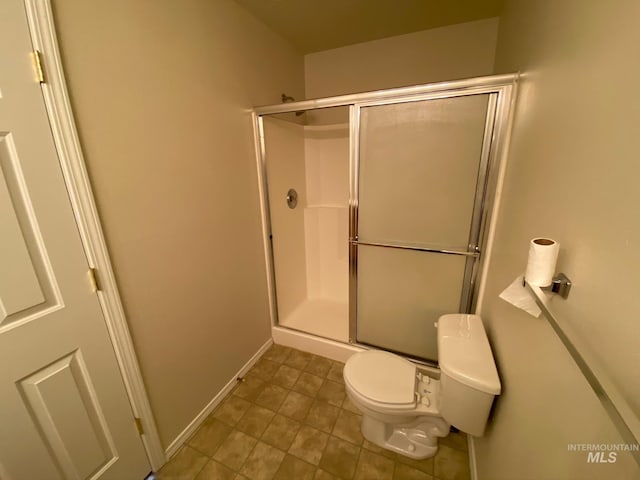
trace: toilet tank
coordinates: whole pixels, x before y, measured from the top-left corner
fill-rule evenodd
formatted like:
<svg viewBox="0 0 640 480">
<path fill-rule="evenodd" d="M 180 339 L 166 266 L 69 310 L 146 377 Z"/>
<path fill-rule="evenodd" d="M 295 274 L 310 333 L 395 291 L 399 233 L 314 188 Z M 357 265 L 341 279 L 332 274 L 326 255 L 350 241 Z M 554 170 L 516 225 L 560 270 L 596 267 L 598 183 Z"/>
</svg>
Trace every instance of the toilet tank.
<svg viewBox="0 0 640 480">
<path fill-rule="evenodd" d="M 494 397 L 500 393 L 501 387 L 490 345 L 480 316 L 468 314 L 450 314 L 440 317 L 437 323 L 437 332 L 439 366 L 441 371 L 440 384 L 440 413 L 445 420 L 460 430 L 475 436 L 483 435 Z"/>
</svg>

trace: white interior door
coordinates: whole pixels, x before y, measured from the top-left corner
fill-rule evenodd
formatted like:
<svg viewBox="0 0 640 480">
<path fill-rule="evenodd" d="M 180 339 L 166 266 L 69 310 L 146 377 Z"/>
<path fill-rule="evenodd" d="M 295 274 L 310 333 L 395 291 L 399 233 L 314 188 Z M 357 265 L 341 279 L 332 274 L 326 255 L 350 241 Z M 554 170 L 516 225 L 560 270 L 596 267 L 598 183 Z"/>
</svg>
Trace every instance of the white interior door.
<svg viewBox="0 0 640 480">
<path fill-rule="evenodd" d="M 144 479 L 150 468 L 134 419 L 97 297 L 88 279 L 88 267 L 56 153 L 39 85 L 35 78 L 24 5 L 20 0 L 2 0 L 0 4 L 0 477 L 5 480 L 110 479 L 125 480 Z"/>
</svg>

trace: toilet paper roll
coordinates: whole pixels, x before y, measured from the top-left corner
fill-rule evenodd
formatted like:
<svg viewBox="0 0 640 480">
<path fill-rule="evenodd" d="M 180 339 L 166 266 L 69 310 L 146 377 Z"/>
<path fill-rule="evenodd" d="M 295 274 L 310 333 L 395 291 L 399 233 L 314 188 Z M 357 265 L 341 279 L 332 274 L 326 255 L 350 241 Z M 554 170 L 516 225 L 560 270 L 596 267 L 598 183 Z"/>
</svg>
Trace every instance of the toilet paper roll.
<svg viewBox="0 0 640 480">
<path fill-rule="evenodd" d="M 524 277 L 529 284 L 537 286 L 544 287 L 551 285 L 555 271 L 559 248 L 559 243 L 551 239 L 543 238 L 535 238 L 530 241 L 529 253 L 527 265 Z"/>
</svg>

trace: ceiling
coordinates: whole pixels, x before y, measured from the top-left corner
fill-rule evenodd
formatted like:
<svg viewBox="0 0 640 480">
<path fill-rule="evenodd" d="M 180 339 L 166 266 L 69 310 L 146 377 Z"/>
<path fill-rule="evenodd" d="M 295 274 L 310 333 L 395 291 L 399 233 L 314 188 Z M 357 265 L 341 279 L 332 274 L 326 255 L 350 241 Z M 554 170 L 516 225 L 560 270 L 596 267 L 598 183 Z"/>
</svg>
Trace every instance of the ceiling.
<svg viewBox="0 0 640 480">
<path fill-rule="evenodd" d="M 503 0 L 235 0 L 263 22 L 286 39 L 301 53 L 305 54 L 427 29 L 498 16 L 501 10 Z"/>
</svg>

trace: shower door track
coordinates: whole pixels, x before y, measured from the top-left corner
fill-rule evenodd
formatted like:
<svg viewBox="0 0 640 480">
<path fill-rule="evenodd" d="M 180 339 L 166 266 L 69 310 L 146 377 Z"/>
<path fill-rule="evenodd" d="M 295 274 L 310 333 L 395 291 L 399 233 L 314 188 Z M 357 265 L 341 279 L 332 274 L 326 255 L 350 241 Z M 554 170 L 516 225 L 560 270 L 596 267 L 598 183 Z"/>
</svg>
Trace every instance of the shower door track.
<svg viewBox="0 0 640 480">
<path fill-rule="evenodd" d="M 293 102 L 282 104 L 253 107 L 253 113 L 258 116 L 311 110 L 343 106 L 362 105 L 368 102 L 393 102 L 400 97 L 418 97 L 422 96 L 426 99 L 436 98 L 439 93 L 448 96 L 482 93 L 501 93 L 513 86 L 517 78 L 517 74 L 503 74 L 428 84 L 423 85 L 380 90 L 360 93 Z"/>
</svg>

